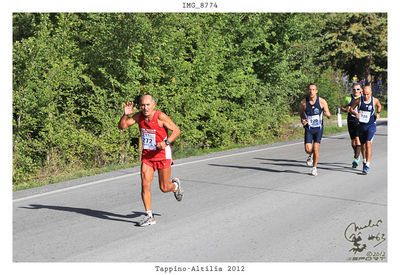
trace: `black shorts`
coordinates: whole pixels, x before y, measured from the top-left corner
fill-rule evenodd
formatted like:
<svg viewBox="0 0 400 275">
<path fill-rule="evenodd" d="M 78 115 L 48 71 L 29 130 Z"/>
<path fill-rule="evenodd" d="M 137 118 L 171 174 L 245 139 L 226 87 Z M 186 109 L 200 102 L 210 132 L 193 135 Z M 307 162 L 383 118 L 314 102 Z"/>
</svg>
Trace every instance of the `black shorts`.
<svg viewBox="0 0 400 275">
<path fill-rule="evenodd" d="M 372 142 L 375 134 L 376 132 L 376 124 L 374 123 L 368 125 L 368 124 L 366 125 L 362 123 L 362 124 L 359 125 L 359 136 L 361 144 L 365 144 L 368 141 Z"/>
<path fill-rule="evenodd" d="M 358 122 L 348 121 L 347 124 L 348 130 L 350 137 L 352 140 L 356 138 L 357 137 L 359 137 L 359 126 L 358 128 L 359 123 Z"/>
<path fill-rule="evenodd" d="M 323 135 L 323 131 L 324 127 L 322 126 L 321 128 L 317 127 L 318 128 L 313 128 L 303 127 L 305 128 L 304 143 L 313 143 L 313 141 L 317 143 L 321 143 L 321 140 Z"/>
</svg>

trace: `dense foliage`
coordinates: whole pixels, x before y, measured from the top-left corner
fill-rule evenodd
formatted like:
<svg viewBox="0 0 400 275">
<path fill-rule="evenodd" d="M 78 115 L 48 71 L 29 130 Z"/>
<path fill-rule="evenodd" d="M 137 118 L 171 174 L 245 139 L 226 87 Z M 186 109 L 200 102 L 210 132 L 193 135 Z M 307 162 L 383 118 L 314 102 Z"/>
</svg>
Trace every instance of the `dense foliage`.
<svg viewBox="0 0 400 275">
<path fill-rule="evenodd" d="M 234 144 L 245 144 L 279 135 L 288 116 L 297 111 L 299 101 L 305 94 L 308 83 L 313 82 L 318 85 L 321 97 L 326 98 L 333 112 L 340 104 L 343 92 L 337 80 L 344 73 L 386 73 L 386 50 L 387 20 L 385 14 L 331 14 L 254 13 L 248 14 L 212 13 L 148 13 L 96 13 L 72 14 L 66 13 L 38 14 L 19 13 L 13 15 L 13 183 L 22 183 L 37 177 L 72 169 L 106 166 L 112 164 L 131 162 L 138 157 L 138 132 L 136 126 L 122 132 L 116 127 L 123 111 L 121 103 L 128 101 L 137 101 L 142 94 L 149 93 L 154 96 L 160 109 L 170 116 L 183 132 L 174 145 L 174 149 L 222 147 Z M 349 71 L 349 67 L 354 70 L 357 63 L 360 71 Z"/>
</svg>

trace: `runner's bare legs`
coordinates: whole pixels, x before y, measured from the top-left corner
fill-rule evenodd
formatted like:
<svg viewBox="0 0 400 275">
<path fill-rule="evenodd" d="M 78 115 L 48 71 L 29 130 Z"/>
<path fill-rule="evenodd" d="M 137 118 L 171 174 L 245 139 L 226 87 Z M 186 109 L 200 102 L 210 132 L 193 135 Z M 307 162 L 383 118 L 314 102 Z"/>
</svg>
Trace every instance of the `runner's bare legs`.
<svg viewBox="0 0 400 275">
<path fill-rule="evenodd" d="M 151 198 L 152 200 L 151 193 L 151 183 L 153 179 L 154 173 L 154 172 L 153 168 L 149 166 L 144 163 L 142 163 L 141 169 L 142 189 L 142 193 L 141 191 L 142 198 L 145 208 L 146 212 L 151 210 Z"/>
<path fill-rule="evenodd" d="M 160 190 L 165 193 L 168 192 L 174 191 L 176 189 L 176 185 L 174 183 L 170 182 L 171 171 L 171 167 L 167 167 L 169 168 L 162 169 L 158 169 L 159 181 Z"/>
</svg>

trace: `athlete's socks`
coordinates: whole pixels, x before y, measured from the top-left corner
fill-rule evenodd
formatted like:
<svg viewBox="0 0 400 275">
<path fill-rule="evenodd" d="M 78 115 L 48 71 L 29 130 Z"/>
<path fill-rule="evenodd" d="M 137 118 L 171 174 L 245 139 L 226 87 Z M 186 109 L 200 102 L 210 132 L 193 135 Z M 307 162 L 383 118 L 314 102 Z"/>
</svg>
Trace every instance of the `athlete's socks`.
<svg viewBox="0 0 400 275">
<path fill-rule="evenodd" d="M 366 162 L 366 166 L 370 167 L 370 162 Z"/>
<path fill-rule="evenodd" d="M 146 211 L 146 213 L 149 217 L 153 217 L 152 210 L 148 210 L 150 211 Z"/>
<path fill-rule="evenodd" d="M 354 151 L 355 154 L 354 155 L 355 158 L 358 158 L 360 154 L 361 150 L 361 145 L 357 145 L 354 147 L 356 147 Z"/>
<path fill-rule="evenodd" d="M 367 163 L 366 159 L 363 159 L 363 164 L 366 164 Z"/>
</svg>

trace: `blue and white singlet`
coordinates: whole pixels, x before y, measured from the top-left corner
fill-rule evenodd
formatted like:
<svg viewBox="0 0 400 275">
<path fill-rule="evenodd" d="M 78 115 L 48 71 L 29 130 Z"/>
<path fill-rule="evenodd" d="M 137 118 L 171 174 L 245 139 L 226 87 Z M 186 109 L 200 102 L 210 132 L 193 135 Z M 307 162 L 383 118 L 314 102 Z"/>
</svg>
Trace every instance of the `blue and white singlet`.
<svg viewBox="0 0 400 275">
<path fill-rule="evenodd" d="M 364 102 L 364 99 L 362 95 L 360 98 L 359 111 L 360 114 L 359 118 L 359 122 L 363 125 L 365 126 L 374 124 L 375 122 L 376 124 L 375 112 L 374 103 L 374 99 L 372 95 L 368 103 Z"/>
<path fill-rule="evenodd" d="M 307 124 L 309 129 L 314 128 L 320 128 L 320 130 L 323 126 L 323 110 L 320 105 L 319 96 L 317 96 L 316 100 L 314 105 L 311 105 L 309 101 L 309 97 L 306 98 L 306 104 L 305 115 L 308 122 L 308 124 Z"/>
</svg>

